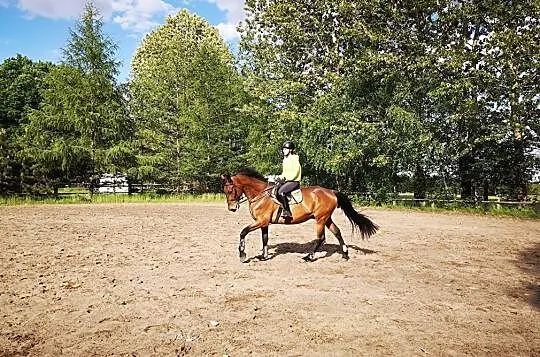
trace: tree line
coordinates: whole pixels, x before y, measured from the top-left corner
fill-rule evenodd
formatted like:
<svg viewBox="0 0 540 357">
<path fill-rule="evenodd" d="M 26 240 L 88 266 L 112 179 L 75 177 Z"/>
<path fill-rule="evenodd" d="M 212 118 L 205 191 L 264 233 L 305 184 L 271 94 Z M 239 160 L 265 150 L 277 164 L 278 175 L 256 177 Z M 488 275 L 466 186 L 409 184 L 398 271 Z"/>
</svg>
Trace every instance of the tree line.
<svg viewBox="0 0 540 357">
<path fill-rule="evenodd" d="M 417 198 L 460 195 L 464 199 L 485 199 L 492 193 L 515 199 L 525 199 L 532 174 L 539 169 L 540 97 L 540 4 L 534 0 L 441 1 L 245 0 L 246 19 L 240 28 L 241 37 L 238 52 L 233 55 L 216 30 L 203 19 L 183 9 L 143 39 L 132 59 L 130 79 L 125 83 L 118 83 L 117 46 L 103 31 L 103 21 L 96 7 L 89 2 L 70 35 L 60 63 L 36 62 L 20 54 L 0 64 L 0 195 L 56 193 L 63 185 L 86 182 L 92 187 L 103 173 L 126 173 L 132 182 L 156 182 L 173 191 L 195 190 L 200 192 L 219 191 L 219 174 L 251 165 L 264 174 L 280 173 L 280 145 L 285 140 L 296 141 L 303 166 L 305 184 L 319 184 L 345 191 L 370 192 L 383 196 L 400 191 L 412 191 Z"/>
</svg>

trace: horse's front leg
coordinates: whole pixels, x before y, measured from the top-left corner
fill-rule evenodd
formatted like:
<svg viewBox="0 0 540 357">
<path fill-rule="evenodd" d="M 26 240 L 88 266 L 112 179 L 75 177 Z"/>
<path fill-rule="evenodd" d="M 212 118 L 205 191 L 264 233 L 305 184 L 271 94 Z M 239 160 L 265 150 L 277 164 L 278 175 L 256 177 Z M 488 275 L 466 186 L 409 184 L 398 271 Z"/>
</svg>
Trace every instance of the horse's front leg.
<svg viewBox="0 0 540 357">
<path fill-rule="evenodd" d="M 252 224 L 247 226 L 243 229 L 242 230 L 240 234 L 239 248 L 239 257 L 242 262 L 246 261 L 245 244 L 245 238 L 247 234 L 263 226 L 263 222 L 256 222 Z"/>
<path fill-rule="evenodd" d="M 266 226 L 261 228 L 262 238 L 262 249 L 261 260 L 267 260 L 268 258 L 268 237 L 269 239 L 268 232 L 268 226 Z"/>
</svg>

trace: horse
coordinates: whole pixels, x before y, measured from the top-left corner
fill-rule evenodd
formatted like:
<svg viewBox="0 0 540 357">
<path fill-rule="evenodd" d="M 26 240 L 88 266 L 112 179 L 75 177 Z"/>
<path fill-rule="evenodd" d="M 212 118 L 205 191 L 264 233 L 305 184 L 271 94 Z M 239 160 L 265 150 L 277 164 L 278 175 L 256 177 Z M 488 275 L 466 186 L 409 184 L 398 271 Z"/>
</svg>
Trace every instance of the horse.
<svg viewBox="0 0 540 357">
<path fill-rule="evenodd" d="M 315 254 L 325 241 L 325 227 L 329 229 L 340 243 L 342 259 L 349 260 L 348 247 L 343 238 L 339 229 L 332 219 L 332 214 L 336 208 L 341 208 L 345 215 L 351 223 L 353 230 L 359 230 L 363 239 L 368 238 L 377 232 L 379 227 L 366 216 L 355 210 L 349 198 L 344 194 L 338 191 L 318 186 L 311 186 L 301 188 L 303 198 L 299 204 L 291 204 L 292 219 L 280 217 L 281 205 L 274 200 L 271 191 L 275 186 L 267 182 L 265 177 L 253 169 L 243 169 L 233 176 L 222 174 L 221 179 L 229 211 L 234 212 L 239 208 L 244 199 L 248 201 L 251 215 L 255 222 L 247 226 L 240 231 L 239 252 L 239 257 L 242 262 L 246 262 L 245 243 L 245 237 L 251 232 L 261 228 L 262 236 L 262 253 L 258 258 L 262 260 L 268 260 L 268 229 L 270 224 L 299 224 L 311 219 L 315 220 L 317 238 L 312 250 L 303 259 L 310 262 L 315 260 Z"/>
</svg>

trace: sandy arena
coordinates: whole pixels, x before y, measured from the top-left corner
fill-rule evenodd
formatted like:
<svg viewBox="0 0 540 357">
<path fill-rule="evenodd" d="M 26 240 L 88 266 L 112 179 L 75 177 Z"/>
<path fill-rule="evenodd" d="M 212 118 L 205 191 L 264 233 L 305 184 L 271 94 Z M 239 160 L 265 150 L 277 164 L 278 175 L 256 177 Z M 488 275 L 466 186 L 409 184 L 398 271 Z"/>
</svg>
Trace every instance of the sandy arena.
<svg viewBox="0 0 540 357">
<path fill-rule="evenodd" d="M 174 356 L 179 355 L 264 356 L 540 356 L 540 221 L 505 218 L 368 209 L 363 211 L 382 227 L 369 242 L 351 234 L 351 226 L 340 210 L 333 216 L 350 248 L 350 261 L 342 260 L 336 239 L 327 231 L 327 243 L 312 264 L 300 259 L 309 251 L 315 238 L 313 221 L 298 226 L 270 226 L 270 260 L 240 263 L 237 256 L 239 231 L 252 220 L 245 205 L 236 213 L 227 212 L 225 204 L 142 204 L 13 206 L 0 208 L 0 356 Z M 247 257 L 258 256 L 261 246 L 260 230 L 247 235 Z"/>
</svg>

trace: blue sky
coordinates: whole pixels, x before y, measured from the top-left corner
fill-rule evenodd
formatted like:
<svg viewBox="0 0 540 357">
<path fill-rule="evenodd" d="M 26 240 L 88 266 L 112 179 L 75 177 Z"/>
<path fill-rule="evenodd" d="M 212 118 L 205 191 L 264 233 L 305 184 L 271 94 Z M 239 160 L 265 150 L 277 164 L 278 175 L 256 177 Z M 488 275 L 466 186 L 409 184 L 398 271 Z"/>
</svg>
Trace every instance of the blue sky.
<svg viewBox="0 0 540 357">
<path fill-rule="evenodd" d="M 95 5 L 100 9 L 104 19 L 104 30 L 119 46 L 117 57 L 122 63 L 119 79 L 123 82 L 128 78 L 131 59 L 135 49 L 139 46 L 144 35 L 163 23 L 166 16 L 184 8 L 204 18 L 212 25 L 217 27 L 227 43 L 234 45 L 239 38 L 235 28 L 244 17 L 243 8 L 244 0 L 94 0 Z M 0 62 L 19 53 L 35 61 L 42 60 L 56 62 L 61 61 L 61 49 L 66 45 L 69 38 L 69 28 L 73 28 L 87 0 L 0 0 Z"/>
</svg>

